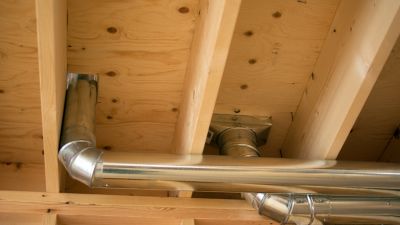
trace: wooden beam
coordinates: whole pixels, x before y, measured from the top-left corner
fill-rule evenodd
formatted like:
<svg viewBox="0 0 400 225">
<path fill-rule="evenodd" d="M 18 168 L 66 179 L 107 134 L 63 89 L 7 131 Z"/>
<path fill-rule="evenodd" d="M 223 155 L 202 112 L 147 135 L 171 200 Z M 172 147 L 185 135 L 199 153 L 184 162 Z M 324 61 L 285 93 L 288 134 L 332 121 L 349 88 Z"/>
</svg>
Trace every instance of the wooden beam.
<svg viewBox="0 0 400 225">
<path fill-rule="evenodd" d="M 57 225 L 57 214 L 54 213 L 50 211 L 44 215 L 43 216 L 43 225 Z"/>
<path fill-rule="evenodd" d="M 43 216 L 39 214 L 29 214 L 11 213 L 13 212 L 5 213 L 1 213 L 0 211 L 0 224 L 3 225 L 39 225 L 43 223 Z"/>
<path fill-rule="evenodd" d="M 112 224 L 125 225 L 131 225 L 135 224 L 146 225 L 180 225 L 181 220 L 173 218 L 157 218 L 125 217 L 113 217 L 97 215 L 95 216 L 59 216 L 58 221 L 60 225 L 108 225 Z"/>
<path fill-rule="evenodd" d="M 149 197 L 97 195 L 70 194 L 54 193 L 32 192 L 0 191 L 0 212 L 44 214 L 50 212 L 56 213 L 60 216 L 91 216 L 95 215 L 119 217 L 162 218 L 191 219 L 246 220 L 259 221 L 263 221 L 267 224 L 276 224 L 271 220 L 261 216 L 244 200 L 199 199 L 185 198 L 171 198 Z"/>
<path fill-rule="evenodd" d="M 342 148 L 338 157 L 339 160 L 375 161 L 380 159 L 387 148 L 389 142 L 393 136 L 393 134 L 400 123 L 400 103 L 399 99 L 400 93 L 400 78 L 399 74 L 400 68 L 400 39 L 398 39 L 389 57 L 364 106 Z M 394 158 L 390 157 L 390 160 L 395 160 Z"/>
<path fill-rule="evenodd" d="M 209 126 L 213 112 L 229 49 L 234 29 L 240 6 L 241 0 L 223 0 L 219 1 L 207 0 L 202 0 L 200 3 L 200 15 L 197 22 L 191 50 L 184 86 L 185 87 L 183 99 L 174 137 L 174 147 L 173 152 L 181 154 L 202 154 Z"/>
<path fill-rule="evenodd" d="M 184 94 L 183 99 L 174 137 L 173 152 L 180 154 L 202 154 L 207 134 L 218 93 L 219 88 L 228 54 L 240 6 L 241 0 L 223 0 L 219 1 L 205 0 L 200 0 L 200 7 L 199 18 L 197 18 L 196 28 L 191 48 L 191 52 L 185 77 L 184 90 Z M 191 197 L 193 192 L 187 191 L 181 191 L 179 192 L 169 192 L 169 196 L 174 197 Z"/>
<path fill-rule="evenodd" d="M 379 1 L 342 1 L 340 5 L 325 44 L 308 83 L 292 125 L 284 144 L 283 149 L 283 157 L 290 157 L 316 159 L 332 159 L 336 158 L 347 136 L 363 106 L 400 32 L 400 1 L 395 0 Z"/>
<path fill-rule="evenodd" d="M 45 169 L 46 185 L 47 192 L 59 192 L 62 186 L 60 182 L 61 167 L 58 162 L 58 148 L 60 132 L 62 120 L 66 83 L 66 55 L 67 7 L 66 0 L 36 0 L 37 29 L 38 39 L 39 71 L 40 76 L 41 108 L 42 115 L 43 137 Z"/>
</svg>

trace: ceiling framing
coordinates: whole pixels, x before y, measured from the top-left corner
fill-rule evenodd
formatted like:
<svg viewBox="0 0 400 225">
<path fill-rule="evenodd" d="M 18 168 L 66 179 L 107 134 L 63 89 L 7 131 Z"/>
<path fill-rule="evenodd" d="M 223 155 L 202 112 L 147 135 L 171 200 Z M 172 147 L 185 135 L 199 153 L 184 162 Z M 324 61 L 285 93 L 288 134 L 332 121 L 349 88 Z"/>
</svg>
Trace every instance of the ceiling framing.
<svg viewBox="0 0 400 225">
<path fill-rule="evenodd" d="M 261 217 L 242 200 L 217 198 L 237 198 L 237 195 L 209 194 L 175 193 L 163 191 L 90 189 L 68 177 L 57 158 L 60 131 L 63 113 L 67 72 L 96 73 L 100 76 L 96 121 L 97 146 L 107 151 L 136 151 L 187 154 L 218 154 L 214 148 L 204 144 L 213 112 L 240 115 L 269 116 L 273 124 L 267 145 L 261 148 L 262 155 L 268 157 L 281 157 L 400 162 L 400 147 L 398 134 L 400 106 L 399 95 L 400 47 L 400 2 L 396 0 L 368 1 L 304 0 L 171 0 L 137 1 L 115 0 L 6 0 L 0 2 L 0 136 L 0 224 L 8 220 L 16 224 L 108 224 L 116 221 L 120 223 L 205 225 L 222 224 L 255 225 L 275 222 Z"/>
</svg>

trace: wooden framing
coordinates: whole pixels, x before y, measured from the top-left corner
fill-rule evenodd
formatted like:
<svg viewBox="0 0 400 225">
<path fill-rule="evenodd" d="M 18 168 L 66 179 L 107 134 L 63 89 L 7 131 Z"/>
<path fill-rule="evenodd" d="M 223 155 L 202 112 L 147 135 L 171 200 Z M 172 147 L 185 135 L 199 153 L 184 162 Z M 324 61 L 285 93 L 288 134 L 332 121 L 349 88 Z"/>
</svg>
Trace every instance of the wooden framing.
<svg viewBox="0 0 400 225">
<path fill-rule="evenodd" d="M 339 160 L 348 160 L 371 161 L 381 160 L 386 161 L 400 161 L 399 152 L 400 146 L 392 148 L 390 143 L 396 140 L 397 131 L 400 121 L 400 102 L 398 98 L 400 95 L 400 78 L 397 71 L 400 71 L 400 40 L 399 37 L 389 57 L 364 106 L 342 148 L 338 157 Z"/>
<path fill-rule="evenodd" d="M 90 195 L 53 193 L 33 192 L 0 191 L 0 212 L 26 213 L 43 214 L 51 212 L 60 215 L 93 216 L 98 215 L 116 217 L 164 218 L 190 219 L 242 220 L 261 221 L 274 223 L 258 215 L 254 209 L 244 201 L 240 200 L 197 199 L 185 198 L 134 197 L 130 196 Z M 50 216 L 49 220 L 55 220 Z"/>
<path fill-rule="evenodd" d="M 36 4 L 36 18 L 32 15 L 16 23 L 15 16 L 8 18 L 11 22 L 0 25 L 6 32 L 0 39 L 0 63 L 9 63 L 0 71 L 8 75 L 0 83 L 0 112 L 6 118 L 0 121 L 0 147 L 6 149 L 5 139 L 31 141 L 0 152 L 0 225 L 3 219 L 18 224 L 40 224 L 51 225 L 88 224 L 99 225 L 118 221 L 122 224 L 213 225 L 235 224 L 240 225 L 277 224 L 268 218 L 262 217 L 244 200 L 213 199 L 207 192 L 199 198 L 168 198 L 173 197 L 191 197 L 192 192 L 173 192 L 146 190 L 92 190 L 72 182 L 68 188 L 64 188 L 64 171 L 57 157 L 65 94 L 67 69 L 73 72 L 91 72 L 99 74 L 106 85 L 102 86 L 98 108 L 98 147 L 112 151 L 168 151 L 178 154 L 202 154 L 209 125 L 213 112 L 273 116 L 272 140 L 262 153 L 277 156 L 280 146 L 284 157 L 316 159 L 332 159 L 336 158 L 400 34 L 400 0 L 372 1 L 368 0 L 340 1 L 332 0 L 324 2 L 291 1 L 262 2 L 263 6 L 253 18 L 254 9 L 264 0 L 255 0 L 244 5 L 241 0 L 123 1 L 119 4 L 104 0 L 91 0 L 81 4 L 79 0 L 33 0 Z M 20 69 L 21 65 L 39 64 L 40 92 L 42 123 L 31 114 L 39 113 L 39 107 L 31 104 L 26 96 L 35 88 L 29 78 L 33 72 Z M 399 139 L 394 135 L 386 146 L 387 150 L 380 158 L 385 161 L 399 161 Z M 32 46 L 32 36 L 13 42 L 14 37 L 37 33 L 37 46 Z M 21 15 L 33 8 L 19 0 L 21 7 L 17 14 Z M 43 142 L 25 147 L 41 137 L 36 131 L 41 126 L 43 133 Z M 230 66 L 226 83 L 222 78 L 226 65 Z M 236 23 L 242 9 L 244 21 Z M 277 95 L 268 102 L 263 101 L 273 94 Z M 307 83 L 306 77 L 316 63 Z M 282 96 L 278 96 L 282 90 L 290 90 Z M 43 143 L 44 164 L 40 152 Z M 127 139 L 124 135 L 134 136 L 134 140 Z M 248 96 L 257 96 L 247 103 Z M 295 36 L 310 31 L 306 36 Z M 242 111 L 233 108 L 237 104 Z M 228 53 L 234 48 L 231 58 Z M 15 126 L 17 131 L 8 131 Z M 36 23 L 35 29 L 29 21 Z M 13 25 L 16 31 L 9 31 Z M 122 83 L 129 83 L 121 89 Z M 224 93 L 218 93 L 221 86 Z M 24 95 L 17 95 L 23 89 Z M 329 27 L 328 37 L 324 38 Z"/>
<path fill-rule="evenodd" d="M 180 154 L 202 154 L 204 147 L 207 134 L 217 97 L 220 84 L 224 70 L 233 33 L 239 11 L 241 0 L 230 0 L 216 1 L 202 0 L 200 3 L 200 17 L 196 25 L 196 29 L 193 40 L 191 54 L 186 75 L 184 95 L 174 137 L 173 152 Z M 170 192 L 170 196 L 191 197 L 191 192 Z"/>
<path fill-rule="evenodd" d="M 202 154 L 208 130 L 213 112 L 229 49 L 240 6 L 241 0 L 233 0 L 213 1 L 205 0 L 200 2 L 200 18 L 196 30 L 192 46 L 192 50 L 186 75 L 184 96 L 174 138 L 174 152 L 184 154 Z"/>
<path fill-rule="evenodd" d="M 368 96 L 400 32 L 400 1 L 343 1 L 339 7 L 329 35 L 309 81 L 283 148 L 284 157 L 310 158 L 315 159 L 335 159 L 352 127 Z"/>
<path fill-rule="evenodd" d="M 58 160 L 58 147 L 62 121 L 66 83 L 66 39 L 67 23 L 66 0 L 36 0 L 37 20 L 39 62 L 40 86 L 41 93 L 43 138 L 45 166 L 46 188 L 47 192 L 59 192 L 62 188 L 61 180 L 62 170 Z"/>
</svg>

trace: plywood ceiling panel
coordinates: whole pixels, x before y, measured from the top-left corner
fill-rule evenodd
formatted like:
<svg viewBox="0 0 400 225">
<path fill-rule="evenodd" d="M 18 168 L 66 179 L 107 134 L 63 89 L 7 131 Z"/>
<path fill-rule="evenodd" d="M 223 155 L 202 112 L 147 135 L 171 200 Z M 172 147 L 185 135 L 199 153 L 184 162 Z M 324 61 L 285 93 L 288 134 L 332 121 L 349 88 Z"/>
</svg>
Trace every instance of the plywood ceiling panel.
<svg viewBox="0 0 400 225">
<path fill-rule="evenodd" d="M 315 63 L 328 32 L 339 2 L 335 0 L 321 1 L 286 1 L 276 0 L 272 1 L 254 0 L 243 1 L 231 47 L 215 111 L 219 113 L 272 116 L 273 126 L 268 144 L 264 149 L 264 155 L 279 156 L 279 150 L 285 137 L 304 91 L 306 83 L 312 72 Z"/>
<path fill-rule="evenodd" d="M 8 163 L 0 163 L 0 190 L 6 190 L 29 191 L 38 191 L 40 192 L 45 191 L 45 183 L 44 166 L 43 164 L 17 163 L 12 163 L 6 162 Z"/>
<path fill-rule="evenodd" d="M 41 225 L 43 224 L 42 219 L 42 215 L 38 214 L 30 214 L 12 213 L 0 213 L 0 225 Z"/>
<path fill-rule="evenodd" d="M 183 88 L 183 84 L 196 18 L 198 14 L 198 0 L 150 1 L 122 1 L 92 0 L 86 1 L 68 0 L 68 70 L 72 72 L 95 73 L 100 74 L 99 93 L 99 101 L 97 109 L 97 132 L 98 146 L 109 150 L 128 151 L 137 150 L 161 152 L 166 152 L 170 151 Z"/>
<path fill-rule="evenodd" d="M 41 121 L 40 98 L 37 51 L 35 4 L 35 0 L 17 0 L 15 1 L 0 1 L 0 27 L 1 31 L 0 36 L 0 161 L 5 162 L 26 162 L 43 163 L 42 148 L 42 130 Z"/>
</svg>

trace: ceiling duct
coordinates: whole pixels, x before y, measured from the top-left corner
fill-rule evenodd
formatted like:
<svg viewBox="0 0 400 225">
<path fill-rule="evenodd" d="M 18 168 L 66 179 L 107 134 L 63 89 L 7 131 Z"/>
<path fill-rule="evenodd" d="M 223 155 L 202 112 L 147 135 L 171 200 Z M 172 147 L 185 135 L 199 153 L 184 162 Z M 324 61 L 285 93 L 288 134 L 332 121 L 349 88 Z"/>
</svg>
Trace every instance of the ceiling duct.
<svg viewBox="0 0 400 225">
<path fill-rule="evenodd" d="M 327 223 L 332 224 L 400 224 L 400 198 L 396 197 L 381 197 L 347 196 L 312 194 L 284 193 L 242 193 L 242 196 L 262 215 L 270 218 L 282 224 L 315 225 Z M 222 115 L 214 115 L 210 128 L 215 135 L 213 142 L 217 144 L 220 150 L 220 154 L 241 157 L 259 157 L 260 155 L 257 146 L 257 129 L 254 129 L 254 122 L 250 124 L 243 123 L 230 123 L 225 121 L 225 126 L 221 130 L 221 119 Z M 247 118 L 242 119 L 238 116 L 233 121 L 249 121 Z M 259 125 L 264 123 L 261 119 Z"/>
<path fill-rule="evenodd" d="M 391 195 L 397 195 L 400 184 L 400 165 L 385 163 L 344 162 L 329 160 L 308 160 L 261 158 L 247 158 L 224 156 L 181 155 L 165 154 L 119 153 L 97 149 L 94 135 L 95 123 L 95 112 L 97 96 L 97 77 L 94 75 L 69 73 L 68 78 L 68 85 L 60 148 L 59 158 L 71 176 L 91 187 L 105 187 L 146 189 L 208 191 L 241 192 L 301 192 L 308 193 L 312 192 L 329 193 L 387 193 Z"/>
</svg>

